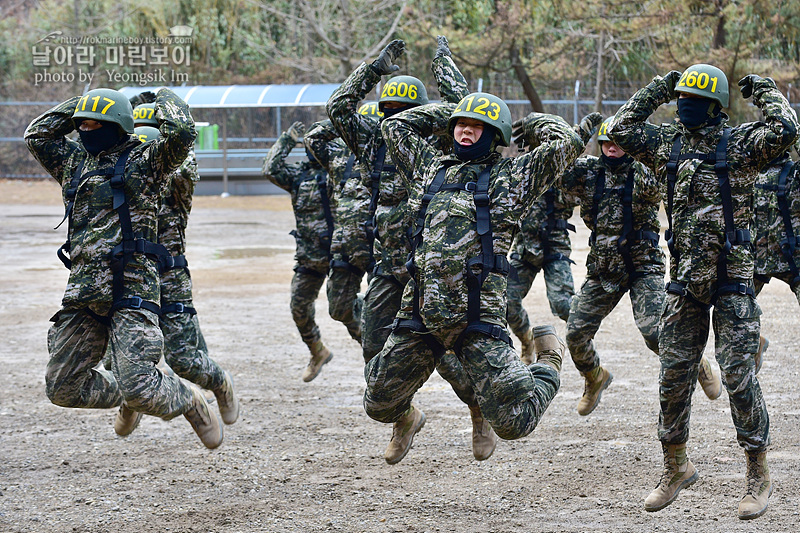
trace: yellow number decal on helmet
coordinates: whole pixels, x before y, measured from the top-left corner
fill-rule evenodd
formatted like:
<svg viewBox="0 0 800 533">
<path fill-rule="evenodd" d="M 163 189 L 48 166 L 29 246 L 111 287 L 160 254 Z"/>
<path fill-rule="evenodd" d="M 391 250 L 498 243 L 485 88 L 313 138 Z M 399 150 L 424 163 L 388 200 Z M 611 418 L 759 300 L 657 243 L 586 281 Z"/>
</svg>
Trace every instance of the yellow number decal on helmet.
<svg viewBox="0 0 800 533">
<path fill-rule="evenodd" d="M 699 89 L 706 89 L 710 81 L 711 84 L 710 92 L 715 93 L 718 81 L 718 76 L 711 77 L 705 72 L 699 72 L 695 70 L 687 70 L 682 74 L 676 87 L 676 91 L 680 91 L 680 87 L 691 88 L 695 87 Z"/>
<path fill-rule="evenodd" d="M 152 119 L 154 112 L 154 108 L 149 108 L 140 106 L 136 106 L 138 107 L 134 109 L 133 114 L 134 120 L 141 119 L 143 120 L 148 119 Z"/>
<path fill-rule="evenodd" d="M 390 81 L 385 84 L 381 93 L 381 98 L 388 97 L 392 97 L 396 96 L 402 98 L 408 98 L 412 100 L 416 100 L 418 95 L 416 87 L 414 85 L 403 82 Z"/>
<path fill-rule="evenodd" d="M 109 108 L 110 108 L 117 102 L 113 100 L 106 97 L 102 97 L 102 101 L 109 102 L 98 112 L 105 115 Z M 89 95 L 87 94 L 80 99 L 76 107 L 75 111 L 77 111 L 80 106 L 80 111 L 85 111 L 87 102 L 89 99 Z M 95 96 L 90 100 L 94 101 L 90 111 L 97 112 L 98 104 L 102 96 Z"/>
</svg>

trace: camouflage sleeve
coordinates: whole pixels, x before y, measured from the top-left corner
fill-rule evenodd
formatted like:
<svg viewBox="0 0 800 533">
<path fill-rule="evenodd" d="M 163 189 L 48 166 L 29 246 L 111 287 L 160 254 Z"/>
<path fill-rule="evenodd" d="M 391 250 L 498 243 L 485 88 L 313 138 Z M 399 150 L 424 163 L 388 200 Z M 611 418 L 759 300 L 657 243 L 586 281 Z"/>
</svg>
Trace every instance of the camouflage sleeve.
<svg viewBox="0 0 800 533">
<path fill-rule="evenodd" d="M 179 169 L 179 172 L 184 179 L 189 180 L 194 183 L 199 182 L 199 175 L 196 155 L 193 148 Z"/>
<path fill-rule="evenodd" d="M 586 176 L 590 160 L 594 156 L 581 156 L 565 171 L 556 184 L 564 194 L 565 202 L 575 207 L 580 204 L 580 198 L 584 197 L 586 181 Z"/>
<path fill-rule="evenodd" d="M 381 130 L 392 160 L 401 172 L 406 188 L 410 190 L 413 185 L 408 181 L 414 179 L 416 169 L 421 169 L 434 161 L 440 153 L 428 140 L 431 135 L 443 133 L 446 129 L 449 118 L 455 108 L 455 104 L 429 104 L 412 108 L 389 118 L 384 119 L 381 125 Z"/>
<path fill-rule="evenodd" d="M 523 122 L 526 136 L 535 140 L 538 145 L 531 151 L 514 158 L 512 173 L 514 181 L 510 185 L 523 200 L 526 205 L 531 203 L 552 185 L 579 156 L 585 147 L 579 135 L 560 116 L 535 113 L 531 113 Z"/>
<path fill-rule="evenodd" d="M 326 109 L 329 117 L 344 142 L 357 157 L 361 157 L 362 151 L 374 128 L 374 121 L 358 113 L 358 105 L 382 78 L 364 62 L 334 91 L 327 103 Z"/>
<path fill-rule="evenodd" d="M 609 125 L 607 132 L 612 141 L 619 146 L 627 153 L 650 168 L 655 168 L 657 155 L 661 141 L 659 134 L 660 127 L 647 122 L 648 118 L 661 105 L 669 102 L 672 97 L 666 83 L 662 77 L 656 76 L 650 84 L 636 92 L 617 112 L 614 118 Z"/>
<path fill-rule="evenodd" d="M 330 120 L 323 120 L 313 124 L 304 136 L 304 142 L 306 147 L 323 167 L 330 173 L 331 171 L 330 166 L 336 157 L 340 156 L 345 149 L 342 142 L 338 137 L 338 133 Z"/>
<path fill-rule="evenodd" d="M 457 103 L 463 98 L 469 94 L 466 80 L 450 56 L 438 56 L 432 61 L 431 68 L 438 85 L 438 89 L 443 102 L 450 103 Z"/>
<path fill-rule="evenodd" d="M 24 138 L 29 150 L 34 157 L 54 179 L 61 183 L 64 178 L 63 167 L 73 154 L 81 151 L 82 149 L 79 143 L 65 137 L 75 129 L 71 118 L 80 96 L 76 96 L 51 109 L 32 121 L 24 133 Z"/>
<path fill-rule="evenodd" d="M 192 149 L 196 135 L 194 124 L 188 105 L 172 91 L 166 88 L 162 88 L 158 91 L 155 103 L 155 116 L 159 123 L 161 138 L 154 140 L 150 153 L 150 162 L 156 174 L 163 176 L 165 180 L 183 164 Z"/>
<path fill-rule="evenodd" d="M 798 121 L 795 113 L 786 99 L 771 80 L 753 91 L 753 103 L 760 108 L 764 117 L 764 122 L 754 123 L 746 136 L 748 145 L 746 149 L 750 156 L 748 160 L 759 167 L 767 163 L 790 149 L 797 137 L 798 131 Z"/>
<path fill-rule="evenodd" d="M 635 168 L 635 177 L 639 191 L 639 196 L 641 200 L 657 205 L 661 200 L 661 195 L 659 183 L 655 174 L 647 167 L 637 162 L 634 162 Z"/>
<path fill-rule="evenodd" d="M 291 192 L 294 178 L 294 173 L 286 162 L 287 157 L 296 144 L 295 140 L 284 131 L 279 137 L 275 144 L 272 146 L 264 160 L 262 170 L 265 177 L 273 183 L 286 191 Z"/>
</svg>

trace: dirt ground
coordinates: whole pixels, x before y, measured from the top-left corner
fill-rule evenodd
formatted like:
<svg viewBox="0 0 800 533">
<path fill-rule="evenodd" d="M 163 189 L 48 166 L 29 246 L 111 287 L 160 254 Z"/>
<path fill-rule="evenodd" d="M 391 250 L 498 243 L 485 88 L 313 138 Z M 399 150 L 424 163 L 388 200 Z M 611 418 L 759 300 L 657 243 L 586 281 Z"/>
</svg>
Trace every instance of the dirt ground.
<svg viewBox="0 0 800 533">
<path fill-rule="evenodd" d="M 435 374 L 414 400 L 429 417 L 406 459 L 391 467 L 382 458 L 392 427 L 369 420 L 360 404 L 364 386 L 361 353 L 342 325 L 329 319 L 324 292 L 316 305 L 323 337 L 336 356 L 315 381 L 305 384 L 299 378 L 309 356 L 290 318 L 288 305 L 293 251 L 293 218 L 287 197 L 197 197 L 189 229 L 187 254 L 195 283 L 195 302 L 212 356 L 233 374 L 243 408 L 238 423 L 225 427 L 225 442 L 216 450 L 205 450 L 182 416 L 168 423 L 148 416 L 131 436 L 120 439 L 112 429 L 115 411 L 63 409 L 50 404 L 44 392 L 48 319 L 58 310 L 67 275 L 54 253 L 65 237 L 63 228 L 53 231 L 63 215 L 57 187 L 51 182 L 0 182 L 0 358 L 7 374 L 0 392 L 0 532 L 348 532 L 651 532 L 796 532 L 800 527 L 800 400 L 798 349 L 798 304 L 786 285 L 773 281 L 762 294 L 763 330 L 772 342 L 759 377 L 770 409 L 773 444 L 768 458 L 776 487 L 766 515 L 750 523 L 737 520 L 736 509 L 744 484 L 744 455 L 735 440 L 726 394 L 712 403 L 698 390 L 695 395 L 690 453 L 701 479 L 661 513 L 645 513 L 642 501 L 659 479 L 662 458 L 656 435 L 658 359 L 646 349 L 634 325 L 627 296 L 605 322 L 595 341 L 601 357 L 616 378 L 594 413 L 582 418 L 574 411 L 584 384 L 568 359 L 562 373 L 562 387 L 536 432 L 519 441 L 501 441 L 491 459 L 479 463 L 472 458 L 470 415 L 443 380 Z M 553 323 L 563 335 L 565 325 L 549 314 L 541 278 L 525 301 L 534 323 Z M 575 282 L 583 281 L 588 232 L 581 227 L 575 239 Z"/>
</svg>

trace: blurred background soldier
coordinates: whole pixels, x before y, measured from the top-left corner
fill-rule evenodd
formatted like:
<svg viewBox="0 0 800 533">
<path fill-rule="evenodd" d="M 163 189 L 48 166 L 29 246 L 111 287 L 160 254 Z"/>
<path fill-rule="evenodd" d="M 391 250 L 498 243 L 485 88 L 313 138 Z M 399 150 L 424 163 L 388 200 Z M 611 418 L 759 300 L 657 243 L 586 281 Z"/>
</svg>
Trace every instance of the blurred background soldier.
<svg viewBox="0 0 800 533">
<path fill-rule="evenodd" d="M 743 98 L 753 97 L 753 104 L 761 110 L 764 120 L 731 127 L 722 109 L 729 106 L 728 80 L 721 70 L 708 64 L 695 64 L 681 73 L 674 71 L 656 78 L 621 107 L 608 129 L 609 137 L 630 155 L 654 171 L 662 183 L 666 182 L 667 241 L 672 258 L 659 346 L 661 363 L 659 437 L 663 447 L 664 469 L 659 485 L 644 501 L 646 511 L 658 511 L 673 502 L 682 488 L 695 482 L 698 473 L 686 454 L 692 395 L 709 332 L 712 306 L 716 357 L 720 365 L 739 445 L 745 450 L 747 468 L 745 493 L 739 504 L 738 515 L 741 519 L 756 518 L 766 511 L 772 488 L 765 455 L 770 442 L 768 412 L 754 368 L 759 345 L 761 312 L 753 288 L 753 258 L 750 233 L 755 180 L 760 169 L 789 149 L 797 137 L 798 125 L 795 114 L 772 80 L 749 74 L 739 82 Z M 659 106 L 677 97 L 677 122 L 656 126 L 647 120 Z"/>
<path fill-rule="evenodd" d="M 266 156 L 263 165 L 263 173 L 270 181 L 290 193 L 297 228 L 290 233 L 296 238 L 295 266 L 291 286 L 290 306 L 292 315 L 302 339 L 310 349 L 311 357 L 301 379 L 306 382 L 313 380 L 319 373 L 323 365 L 330 361 L 333 355 L 322 341 L 319 328 L 315 320 L 314 304 L 327 274 L 330 257 L 330 246 L 333 229 L 333 217 L 331 205 L 332 192 L 328 185 L 328 177 L 326 171 L 307 149 L 308 161 L 290 164 L 285 160 L 293 148 L 303 142 L 305 127 L 301 122 L 294 122 L 289 129 L 281 134 Z"/>
<path fill-rule="evenodd" d="M 566 341 L 574 364 L 585 380 L 584 392 L 577 406 L 578 413 L 583 416 L 590 414 L 599 403 L 602 393 L 613 380 L 612 374 L 601 365 L 593 340 L 603 320 L 617 305 L 625 294 L 629 293 L 635 322 L 648 348 L 658 355 L 658 337 L 664 294 L 665 256 L 658 245 L 660 225 L 658 215 L 661 196 L 656 177 L 640 163 L 636 162 L 608 137 L 607 130 L 610 118 L 602 123 L 597 137 L 602 151 L 601 157 L 583 156 L 562 176 L 561 187 L 578 197 L 581 207 L 581 216 L 591 233 L 589 241 L 590 249 L 586 262 L 587 276 L 578 295 L 574 298 L 567 325 Z M 720 379 L 707 359 L 703 359 L 699 378 L 708 397 L 715 400 L 721 393 Z"/>
<path fill-rule="evenodd" d="M 173 175 L 158 214 L 158 243 L 164 246 L 169 254 L 161 260 L 160 268 L 161 280 L 161 310 L 160 325 L 164 338 L 164 358 L 166 363 L 178 376 L 214 393 L 224 423 L 231 424 L 238 418 L 239 404 L 234 390 L 231 375 L 208 356 L 208 349 L 201 330 L 192 298 L 192 282 L 185 254 L 186 248 L 186 229 L 191 208 L 195 184 L 199 179 L 195 155 L 193 149 L 180 167 Z M 144 104 L 134 108 L 134 119 L 135 133 L 142 142 L 159 139 L 161 132 L 153 126 L 158 123 L 148 105 Z"/>
</svg>

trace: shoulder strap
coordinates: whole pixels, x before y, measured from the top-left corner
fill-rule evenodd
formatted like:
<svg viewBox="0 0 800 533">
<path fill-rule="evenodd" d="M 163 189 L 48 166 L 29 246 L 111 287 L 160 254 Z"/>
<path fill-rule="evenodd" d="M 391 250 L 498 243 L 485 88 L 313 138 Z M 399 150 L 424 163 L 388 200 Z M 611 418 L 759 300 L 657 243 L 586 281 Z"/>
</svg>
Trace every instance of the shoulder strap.
<svg viewBox="0 0 800 533">
<path fill-rule="evenodd" d="M 599 205 L 605 192 L 605 167 L 601 167 L 596 176 L 595 187 L 592 199 L 591 213 L 592 225 L 592 229 L 589 240 L 590 246 L 594 244 L 596 233 L 597 220 L 599 212 Z"/>
<path fill-rule="evenodd" d="M 330 248 L 330 243 L 334 228 L 334 222 L 330 202 L 327 184 L 327 176 L 323 173 L 318 173 L 315 177 L 318 187 L 319 193 L 327 228 L 325 243 L 328 249 Z"/>
</svg>

